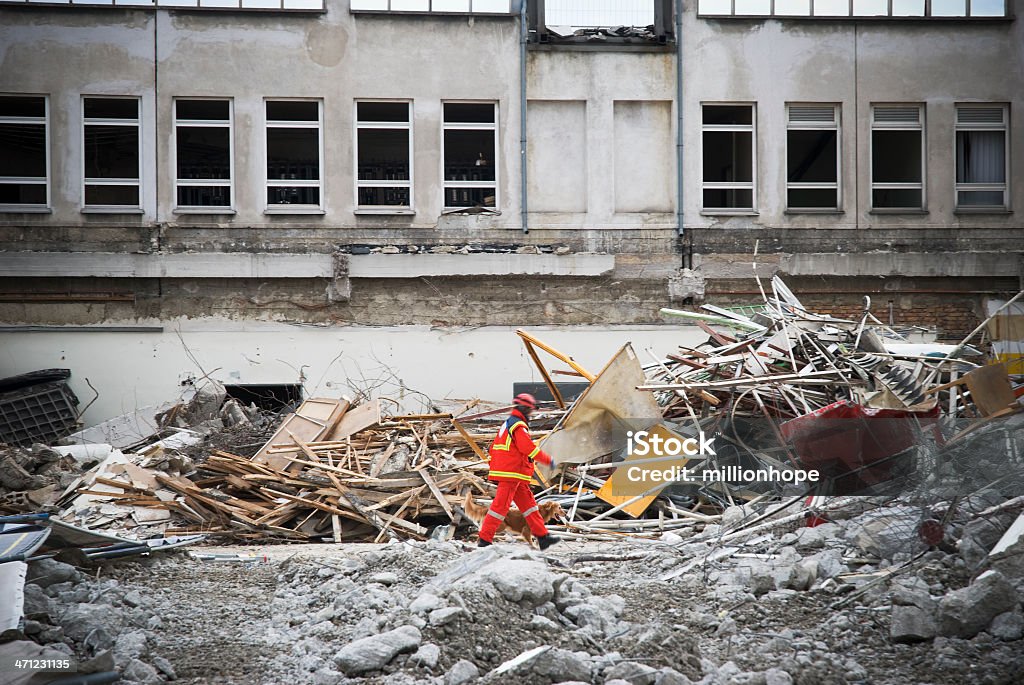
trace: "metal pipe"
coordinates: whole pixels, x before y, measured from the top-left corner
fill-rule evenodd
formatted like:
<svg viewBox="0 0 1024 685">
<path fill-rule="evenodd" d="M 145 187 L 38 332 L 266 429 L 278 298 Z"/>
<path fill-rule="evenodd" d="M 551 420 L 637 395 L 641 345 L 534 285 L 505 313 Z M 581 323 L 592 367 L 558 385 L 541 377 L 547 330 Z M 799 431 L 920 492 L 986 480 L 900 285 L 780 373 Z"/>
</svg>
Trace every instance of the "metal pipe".
<svg viewBox="0 0 1024 685">
<path fill-rule="evenodd" d="M 677 230 L 679 238 L 684 235 L 684 175 L 683 102 L 683 53 L 682 49 L 683 5 L 683 0 L 676 0 L 675 5 L 676 75 L 677 140 Z"/>
<path fill-rule="evenodd" d="M 527 167 L 527 84 L 526 86 L 528 29 L 527 22 L 527 0 L 520 0 L 520 160 L 521 172 L 520 176 L 521 192 L 521 227 L 524 234 L 529 234 L 528 212 Z"/>
</svg>

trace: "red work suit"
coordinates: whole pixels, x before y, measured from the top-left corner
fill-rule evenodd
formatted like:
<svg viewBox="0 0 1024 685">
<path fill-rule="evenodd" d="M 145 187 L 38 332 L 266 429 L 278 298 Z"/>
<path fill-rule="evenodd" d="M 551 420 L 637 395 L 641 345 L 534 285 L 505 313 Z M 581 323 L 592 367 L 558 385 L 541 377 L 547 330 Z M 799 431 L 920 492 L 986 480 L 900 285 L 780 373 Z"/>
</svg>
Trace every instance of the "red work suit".
<svg viewBox="0 0 1024 685">
<path fill-rule="evenodd" d="M 513 409 L 509 417 L 502 426 L 489 449 L 490 461 L 489 479 L 498 483 L 497 493 L 481 525 L 479 536 L 481 540 L 492 542 L 494 535 L 514 502 L 522 513 L 532 533 L 538 537 L 546 536 L 548 532 L 529 486 L 534 470 L 534 461 L 547 465 L 552 463 L 551 457 L 537 446 L 531 438 L 526 418 L 519 409 Z"/>
</svg>

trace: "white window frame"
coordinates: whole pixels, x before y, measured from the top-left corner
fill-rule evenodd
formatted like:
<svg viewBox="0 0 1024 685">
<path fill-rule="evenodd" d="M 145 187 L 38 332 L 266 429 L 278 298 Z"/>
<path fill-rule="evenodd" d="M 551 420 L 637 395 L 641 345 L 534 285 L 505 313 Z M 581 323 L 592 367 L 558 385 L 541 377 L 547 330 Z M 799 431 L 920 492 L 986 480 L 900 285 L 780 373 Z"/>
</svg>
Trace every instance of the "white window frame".
<svg viewBox="0 0 1024 685">
<path fill-rule="evenodd" d="M 869 205 L 872 212 L 879 213 L 912 213 L 927 212 L 927 154 L 926 131 L 926 106 L 922 103 L 872 103 L 871 110 L 869 144 L 869 162 L 868 171 L 870 176 L 869 189 Z M 920 156 L 921 164 L 920 183 L 876 183 L 873 176 L 874 168 L 873 160 L 874 154 L 874 134 L 875 130 L 902 130 L 919 132 L 921 151 Z M 898 189 L 921 190 L 921 201 L 919 207 L 874 207 L 874 190 Z M 877 109 L 914 108 L 918 110 L 917 122 L 877 122 L 876 117 Z"/>
<path fill-rule="evenodd" d="M 495 197 L 495 203 L 493 207 L 484 207 L 485 210 L 499 212 L 501 205 L 501 198 L 499 192 L 499 172 L 500 168 L 499 161 L 498 118 L 500 114 L 498 101 L 488 100 L 443 100 L 441 104 L 442 123 L 441 138 L 440 173 L 439 177 L 442 183 L 442 202 L 444 211 L 449 212 L 464 211 L 473 207 L 453 207 L 445 204 L 448 189 L 468 188 L 473 189 L 477 188 L 484 189 L 493 188 Z M 446 179 L 445 168 L 445 139 L 446 131 L 473 130 L 493 131 L 494 137 L 493 163 L 495 175 L 494 181 L 450 181 Z M 445 104 L 460 104 L 493 105 L 494 111 L 494 123 L 454 122 L 450 124 L 444 120 L 444 108 Z"/>
<path fill-rule="evenodd" d="M 727 215 L 731 214 L 748 215 L 757 214 L 758 200 L 757 193 L 758 171 L 757 107 L 755 102 L 723 102 L 701 102 L 700 164 L 701 168 L 701 213 L 711 215 Z M 751 132 L 751 182 L 708 182 L 703 179 L 705 132 Z M 751 190 L 751 206 L 741 208 L 705 207 L 704 202 L 704 190 Z M 704 108 L 709 106 L 748 107 L 751 111 L 751 124 L 704 124 Z"/>
<path fill-rule="evenodd" d="M 1010 109 L 1008 103 L 955 103 L 955 120 L 953 141 L 954 183 L 954 205 L 956 211 L 968 213 L 1002 212 L 1010 210 L 1010 177 L 1011 153 L 1010 138 L 1011 132 L 1009 119 Z M 957 132 L 964 131 L 994 131 L 1004 132 L 1004 184 L 974 183 L 956 183 L 956 169 L 958 165 Z M 970 191 L 998 191 L 1003 193 L 1003 203 L 999 205 L 961 205 L 959 201 L 959 193 Z M 1002 110 L 1002 121 L 998 123 L 961 123 L 959 114 L 961 110 L 978 109 L 997 109 Z"/>
<path fill-rule="evenodd" d="M 263 213 L 276 214 L 323 213 L 326 205 L 324 183 L 324 138 L 323 131 L 324 111 L 323 100 L 319 98 L 275 98 L 264 98 L 263 108 L 264 126 L 264 149 L 263 168 L 265 183 L 263 200 L 265 208 Z M 269 143 L 268 138 L 271 129 L 290 129 L 316 129 L 318 133 L 318 179 L 270 179 L 267 172 L 269 163 Z M 316 102 L 319 116 L 315 122 L 299 121 L 271 120 L 267 118 L 267 104 L 273 102 Z M 311 187 L 319 189 L 319 204 L 272 204 L 267 199 L 270 189 L 282 187 Z"/>
<path fill-rule="evenodd" d="M 80 104 L 82 125 L 81 130 L 82 170 L 81 207 L 83 213 L 142 213 L 142 192 L 143 156 L 141 119 L 142 107 L 141 97 L 135 96 L 109 95 L 82 95 Z M 86 163 L 85 156 L 85 130 L 88 125 L 112 125 L 136 128 L 138 143 L 138 172 L 136 179 L 90 179 L 85 176 Z M 103 186 L 101 185 L 134 186 L 138 187 L 138 203 L 134 205 L 90 205 L 86 203 L 86 186 Z M 137 113 L 135 119 L 110 119 L 98 118 L 90 119 L 85 117 L 85 102 L 90 99 L 111 100 L 132 100 L 136 101 Z"/>
<path fill-rule="evenodd" d="M 51 209 L 51 148 L 49 96 L 45 94 L 31 93 L 2 93 L 0 97 L 25 97 L 42 98 L 44 103 L 44 115 L 40 117 L 12 117 L 0 116 L 0 123 L 37 125 L 41 123 L 44 127 L 45 169 L 46 177 L 0 177 L 0 182 L 4 183 L 28 185 L 45 185 L 45 204 L 0 204 L 0 212 L 21 213 L 49 213 Z"/>
<path fill-rule="evenodd" d="M 842 187 L 842 138 L 841 105 L 837 103 L 787 103 L 786 108 L 787 133 L 785 142 L 786 178 L 786 196 L 785 200 L 787 211 L 791 213 L 817 213 L 841 211 L 843 206 Z M 836 179 L 835 183 L 815 182 L 789 182 L 788 177 L 788 165 L 789 131 L 796 130 L 834 130 L 836 134 Z M 802 189 L 817 190 L 836 190 L 836 207 L 790 207 L 789 202 L 789 191 Z M 792 121 L 792 109 L 801 107 L 808 108 L 832 108 L 833 116 L 832 121 Z"/>
<path fill-rule="evenodd" d="M 353 0 L 350 7 L 350 12 L 354 14 L 378 12 L 413 13 L 420 14 L 487 14 L 508 15 L 512 10 L 510 0 Z"/>
<path fill-rule="evenodd" d="M 697 16 L 703 18 L 736 18 L 747 19 L 763 17 L 775 17 L 783 19 L 793 19 L 806 18 L 826 20 L 849 17 L 861 20 L 915 19 L 922 20 L 943 20 L 955 18 L 959 20 L 979 21 L 1008 18 L 1012 17 L 1008 3 L 1004 0 L 1002 12 L 998 14 L 975 13 L 971 0 L 966 0 L 962 12 L 941 14 L 933 10 L 933 0 L 922 0 L 920 11 L 904 12 L 890 0 L 883 3 L 884 9 L 872 12 L 858 7 L 855 0 L 839 3 L 840 10 L 830 12 L 816 6 L 815 0 L 806 0 L 807 4 L 796 11 L 789 11 L 774 0 L 765 2 L 766 12 L 750 11 L 743 7 L 737 8 L 737 0 L 715 0 L 711 2 L 699 0 L 697 4 Z"/>
<path fill-rule="evenodd" d="M 353 156 L 354 204 L 356 214 L 415 214 L 415 200 L 414 115 L 414 104 L 412 99 L 382 99 L 362 98 L 353 101 L 353 120 L 355 124 L 352 131 L 353 138 L 352 143 Z M 358 134 L 360 130 L 408 130 L 409 179 L 405 181 L 397 180 L 359 180 L 359 159 Z M 403 103 L 407 105 L 408 118 L 406 122 L 361 122 L 358 117 L 358 107 L 360 103 Z M 359 205 L 359 189 L 374 188 L 408 188 L 409 198 L 409 205 Z"/>
<path fill-rule="evenodd" d="M 172 130 L 171 155 L 173 186 L 173 204 L 175 213 L 220 214 L 235 214 L 235 181 L 236 171 L 235 167 L 234 124 L 234 100 L 230 97 L 175 97 L 172 102 Z M 177 135 L 179 127 L 221 127 L 228 128 L 229 154 L 229 179 L 178 179 L 177 174 Z M 228 105 L 228 120 L 178 120 L 177 103 L 181 101 L 226 101 Z M 229 187 L 229 204 L 225 206 L 217 205 L 206 206 L 178 204 L 178 187 L 211 187 L 209 186 Z"/>
</svg>

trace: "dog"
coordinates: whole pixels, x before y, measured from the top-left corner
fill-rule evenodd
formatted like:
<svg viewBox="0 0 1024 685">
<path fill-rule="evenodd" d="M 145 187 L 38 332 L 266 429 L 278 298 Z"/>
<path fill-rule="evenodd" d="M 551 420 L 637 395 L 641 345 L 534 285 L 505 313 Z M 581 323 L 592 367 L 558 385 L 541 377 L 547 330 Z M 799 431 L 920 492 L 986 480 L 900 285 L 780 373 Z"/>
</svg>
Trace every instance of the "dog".
<svg viewBox="0 0 1024 685">
<path fill-rule="evenodd" d="M 534 546 L 534 537 L 522 513 L 517 509 L 510 509 L 504 520 L 497 529 L 497 533 L 509 530 L 518 533 L 529 546 Z M 480 525 L 487 514 L 489 507 L 478 504 L 473 500 L 471 494 L 467 492 L 463 505 L 464 510 L 470 519 Z M 543 502 L 538 504 L 538 510 L 545 523 L 555 518 L 564 518 L 566 513 L 557 502 Z"/>
</svg>

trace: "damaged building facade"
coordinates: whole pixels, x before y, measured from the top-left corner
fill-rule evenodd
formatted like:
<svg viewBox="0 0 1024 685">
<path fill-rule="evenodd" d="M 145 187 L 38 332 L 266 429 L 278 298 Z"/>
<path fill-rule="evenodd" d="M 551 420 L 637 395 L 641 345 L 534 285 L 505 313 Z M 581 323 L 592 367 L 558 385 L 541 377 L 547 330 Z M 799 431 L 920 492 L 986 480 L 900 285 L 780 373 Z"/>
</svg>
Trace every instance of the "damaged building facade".
<svg viewBox="0 0 1024 685">
<path fill-rule="evenodd" d="M 604 29 L 562 27 L 566 2 L 497 0 L 113 0 L 68 4 L 1 0 L 0 25 L 0 320 L 18 327 L 7 348 L 34 349 L 51 326 L 128 327 L 217 319 L 227 339 L 256 321 L 377 326 L 653 325 L 662 323 L 658 308 L 714 300 L 739 304 L 759 299 L 754 276 L 780 273 L 815 308 L 842 315 L 859 311 L 865 293 L 883 322 L 938 325 L 940 336 L 957 338 L 981 320 L 986 299 L 1018 290 L 1022 275 L 1024 32 L 1015 16 L 1021 0 L 657 0 L 592 16 Z"/>
</svg>

